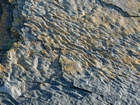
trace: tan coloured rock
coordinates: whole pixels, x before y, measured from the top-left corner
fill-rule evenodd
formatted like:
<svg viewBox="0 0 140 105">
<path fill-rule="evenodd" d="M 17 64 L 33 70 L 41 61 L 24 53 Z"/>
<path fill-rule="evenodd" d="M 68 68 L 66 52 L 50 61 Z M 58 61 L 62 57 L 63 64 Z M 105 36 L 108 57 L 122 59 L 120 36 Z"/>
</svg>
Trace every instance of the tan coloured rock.
<svg viewBox="0 0 140 105">
<path fill-rule="evenodd" d="M 7 70 L 1 63 L 0 66 L 0 72 L 6 72 Z"/>
<path fill-rule="evenodd" d="M 59 60 L 59 62 L 60 62 L 62 66 L 62 70 L 63 70 L 68 73 L 77 72 L 82 72 L 83 70 L 81 63 L 77 61 L 73 60 L 70 59 L 62 55 L 61 56 Z"/>
</svg>

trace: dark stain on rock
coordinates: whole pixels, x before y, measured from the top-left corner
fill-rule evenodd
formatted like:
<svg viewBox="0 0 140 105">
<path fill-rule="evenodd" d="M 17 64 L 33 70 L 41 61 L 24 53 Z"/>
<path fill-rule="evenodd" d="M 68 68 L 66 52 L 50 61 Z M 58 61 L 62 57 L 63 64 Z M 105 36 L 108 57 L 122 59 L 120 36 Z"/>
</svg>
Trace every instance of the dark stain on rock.
<svg viewBox="0 0 140 105">
<path fill-rule="evenodd" d="M 0 18 L 2 14 L 2 7 L 0 3 Z"/>
<path fill-rule="evenodd" d="M 13 13 L 14 5 L 9 3 L 8 0 L 0 0 L 0 64 L 6 52 L 7 51 L 9 50 L 16 38 L 13 32 L 11 32 L 12 24 L 13 17 Z"/>
</svg>

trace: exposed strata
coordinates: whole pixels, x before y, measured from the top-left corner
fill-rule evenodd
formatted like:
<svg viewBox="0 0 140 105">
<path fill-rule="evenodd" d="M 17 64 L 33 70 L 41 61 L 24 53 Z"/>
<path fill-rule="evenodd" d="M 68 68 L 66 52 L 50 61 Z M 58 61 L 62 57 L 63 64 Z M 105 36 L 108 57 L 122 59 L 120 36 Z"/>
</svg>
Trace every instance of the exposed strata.
<svg viewBox="0 0 140 105">
<path fill-rule="evenodd" d="M 137 16 L 140 16 L 139 12 L 140 10 L 139 6 L 140 8 L 140 1 L 138 0 L 132 0 L 134 1 L 126 0 L 122 0 L 124 1 L 118 0 L 97 0 L 99 1 L 108 5 L 109 5 L 109 4 L 113 6 L 113 4 L 116 8 L 120 8 L 120 10 L 121 10 L 130 16 L 135 16 L 133 17 Z"/>
<path fill-rule="evenodd" d="M 125 6 L 127 0 L 122 1 L 116 0 L 117 2 L 110 0 L 109 1 L 105 0 L 54 0 L 24 0 L 20 1 L 17 1 L 17 5 L 14 11 L 14 18 L 12 30 L 17 32 L 22 36 L 19 42 L 13 44 L 12 48 L 8 52 L 7 58 L 5 63 L 6 67 L 5 73 L 1 76 L 9 79 L 3 80 L 4 82 L 0 90 L 7 88 L 4 92 L 11 95 L 12 97 L 9 102 L 23 104 L 35 104 L 59 105 L 57 104 L 66 105 L 88 105 L 97 104 L 101 105 L 103 104 L 118 105 L 133 104 L 135 105 L 140 104 L 140 88 L 139 90 L 140 82 L 140 37 L 139 14 L 137 6 L 132 6 L 133 9 L 129 8 L 134 2 L 133 0 L 129 0 L 129 7 Z M 138 6 L 139 2 L 135 0 Z"/>
</svg>

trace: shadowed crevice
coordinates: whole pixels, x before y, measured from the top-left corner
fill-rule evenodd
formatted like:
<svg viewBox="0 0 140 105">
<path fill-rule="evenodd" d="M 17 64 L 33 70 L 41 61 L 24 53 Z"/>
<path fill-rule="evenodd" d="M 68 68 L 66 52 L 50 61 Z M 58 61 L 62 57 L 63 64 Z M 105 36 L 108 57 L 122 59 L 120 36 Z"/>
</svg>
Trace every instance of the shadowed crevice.
<svg viewBox="0 0 140 105">
<path fill-rule="evenodd" d="M 3 60 L 5 59 L 3 59 L 6 53 L 6 51 L 8 51 L 11 47 L 13 43 L 14 42 L 15 42 L 17 38 L 15 37 L 14 33 L 11 32 L 13 17 L 13 13 L 14 5 L 9 3 L 8 0 L 0 0 L 0 64 Z"/>
</svg>

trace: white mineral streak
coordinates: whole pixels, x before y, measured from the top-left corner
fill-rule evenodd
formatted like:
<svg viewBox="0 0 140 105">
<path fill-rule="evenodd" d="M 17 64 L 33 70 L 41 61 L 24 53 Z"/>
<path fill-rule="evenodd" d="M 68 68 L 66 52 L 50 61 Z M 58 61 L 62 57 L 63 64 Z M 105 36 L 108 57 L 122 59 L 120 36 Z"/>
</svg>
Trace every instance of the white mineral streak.
<svg viewBox="0 0 140 105">
<path fill-rule="evenodd" d="M 21 85 L 21 82 L 17 81 L 8 81 L 4 84 L 5 85 L 0 87 L 0 92 L 4 92 L 9 94 L 14 98 L 16 99 L 17 98 L 22 94 L 19 86 Z"/>
</svg>

